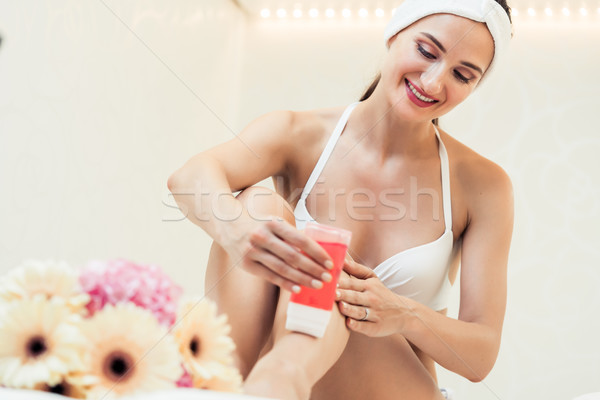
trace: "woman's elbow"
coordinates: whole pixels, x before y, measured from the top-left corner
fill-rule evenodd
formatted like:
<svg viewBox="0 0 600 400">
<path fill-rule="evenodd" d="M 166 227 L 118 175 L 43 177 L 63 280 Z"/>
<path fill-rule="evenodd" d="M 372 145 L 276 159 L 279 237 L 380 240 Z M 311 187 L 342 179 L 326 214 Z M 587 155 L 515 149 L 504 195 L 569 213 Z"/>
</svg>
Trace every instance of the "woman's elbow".
<svg viewBox="0 0 600 400">
<path fill-rule="evenodd" d="M 474 353 L 471 353 L 471 361 L 470 365 L 463 364 L 464 366 L 462 376 L 472 382 L 478 383 L 487 377 L 492 370 L 496 362 L 499 353 L 501 341 L 501 331 L 486 327 L 482 332 L 482 334 L 476 342 L 477 344 L 473 346 Z"/>
<path fill-rule="evenodd" d="M 478 383 L 482 381 L 487 377 L 492 368 L 488 368 L 490 369 L 482 369 L 478 371 L 469 371 L 469 373 L 464 377 L 466 378 L 470 381 L 474 383 Z"/>
<path fill-rule="evenodd" d="M 205 174 L 212 174 L 215 170 L 215 162 L 203 155 L 196 155 L 171 174 L 167 181 L 167 187 L 174 195 L 176 191 L 188 190 Z"/>
<path fill-rule="evenodd" d="M 183 187 L 186 186 L 186 182 L 188 181 L 187 175 L 185 171 L 182 167 L 172 173 L 169 177 L 167 181 L 167 186 L 170 192 L 174 194 L 178 191 Z"/>
<path fill-rule="evenodd" d="M 497 358 L 498 352 L 493 350 L 488 356 L 483 359 L 481 359 L 477 366 L 475 366 L 468 368 L 467 373 L 462 375 L 470 381 L 474 383 L 478 383 L 482 381 L 487 377 L 492 370 L 495 364 Z"/>
<path fill-rule="evenodd" d="M 178 171 L 176 171 L 170 175 L 167 181 L 167 186 L 170 192 L 174 192 L 175 191 L 177 186 L 178 186 L 179 177 L 178 175 Z"/>
</svg>

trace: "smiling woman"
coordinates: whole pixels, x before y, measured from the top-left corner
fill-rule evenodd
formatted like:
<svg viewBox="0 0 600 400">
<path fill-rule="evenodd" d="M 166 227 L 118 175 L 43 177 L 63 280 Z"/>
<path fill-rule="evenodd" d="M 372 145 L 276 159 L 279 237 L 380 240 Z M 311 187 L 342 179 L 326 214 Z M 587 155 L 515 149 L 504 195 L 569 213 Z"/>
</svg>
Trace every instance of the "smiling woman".
<svg viewBox="0 0 600 400">
<path fill-rule="evenodd" d="M 394 35 L 388 40 L 389 55 L 384 64 L 382 72 L 383 77 L 380 84 L 385 85 L 395 85 L 398 79 L 402 80 L 404 92 L 390 91 L 390 103 L 400 105 L 401 98 L 406 98 L 418 107 L 418 114 L 426 112 L 435 117 L 446 114 L 470 95 L 483 77 L 483 71 L 488 70 L 494 56 L 494 40 L 484 24 L 449 14 L 435 14 L 423 18 L 403 30 L 402 35 Z M 453 50 L 449 53 L 442 42 L 450 42 Z M 403 112 L 412 112 L 412 108 L 402 106 Z M 462 39 L 458 41 L 452 41 L 454 37 Z"/>
<path fill-rule="evenodd" d="M 420 4 L 414 3 L 410 3 L 405 6 L 402 15 L 398 14 L 388 26 L 385 35 L 386 44 L 389 48 L 391 38 L 398 32 L 400 27 L 406 27 L 417 20 L 423 15 L 427 15 L 427 8 Z M 486 20 L 486 28 L 490 29 L 494 42 L 494 56 L 490 65 L 486 67 L 486 72 L 491 71 L 493 60 L 498 60 L 505 50 L 506 44 L 506 25 L 491 23 L 492 29 Z M 469 19 L 473 14 L 466 8 L 461 10 L 453 9 L 453 5 L 440 3 L 437 6 L 441 13 L 445 11 L 453 15 L 459 15 Z M 427 98 L 423 92 L 407 81 L 410 91 L 414 92 L 414 97 L 422 101 L 417 103 L 424 107 L 428 107 L 428 103 L 435 103 L 437 99 Z M 447 52 L 446 47 L 431 33 L 421 32 L 444 56 Z M 360 102 L 365 100 L 373 93 L 381 78 L 381 74 L 378 74 L 374 80 L 369 86 L 361 97 Z M 468 61 L 461 61 L 462 65 L 475 72 L 479 75 L 479 79 L 483 78 L 484 72 L 483 68 Z M 418 51 L 425 57 L 433 61 L 437 59 L 436 55 L 426 49 L 427 45 L 416 44 Z M 459 80 L 466 84 L 476 78 L 476 76 L 465 77 L 459 70 L 455 70 L 455 75 Z M 510 9 L 505 0 L 502 0 L 497 3 L 503 8 L 511 22 Z M 437 117 L 431 121 L 437 126 L 439 122 Z M 482 17 L 473 17 L 478 21 Z M 492 8 L 487 12 L 492 12 Z M 472 73 L 467 73 L 467 75 L 472 75 Z"/>
<path fill-rule="evenodd" d="M 494 366 L 499 347 L 506 304 L 506 271 L 513 217 L 511 181 L 503 170 L 431 123 L 466 100 L 503 56 L 512 34 L 507 3 L 488 0 L 466 0 L 461 2 L 406 0 L 396 11 L 384 34 L 387 51 L 379 79 L 359 101 L 347 106 L 296 112 L 275 110 L 250 123 L 237 138 L 196 155 L 170 176 L 168 184 L 174 198 L 191 219 L 214 239 L 208 263 L 206 281 L 207 292 L 229 316 L 237 349 L 237 362 L 244 375 L 246 393 L 286 399 L 441 399 L 447 395 L 437 387 L 436 363 L 474 382 L 481 381 Z M 291 293 L 307 287 L 318 289 L 331 279 L 328 254 L 301 230 L 307 221 L 330 224 L 353 232 L 337 295 L 338 305 L 322 339 L 285 330 L 285 314 Z M 448 293 L 461 263 L 461 306 L 458 320 L 447 316 Z M 389 218 L 390 202 L 384 200 L 391 189 L 404 196 L 395 203 L 396 218 Z M 276 180 L 276 191 L 252 185 L 270 176 Z M 357 202 L 354 196 L 367 193 L 382 201 Z M 192 197 L 201 185 L 204 196 Z"/>
</svg>

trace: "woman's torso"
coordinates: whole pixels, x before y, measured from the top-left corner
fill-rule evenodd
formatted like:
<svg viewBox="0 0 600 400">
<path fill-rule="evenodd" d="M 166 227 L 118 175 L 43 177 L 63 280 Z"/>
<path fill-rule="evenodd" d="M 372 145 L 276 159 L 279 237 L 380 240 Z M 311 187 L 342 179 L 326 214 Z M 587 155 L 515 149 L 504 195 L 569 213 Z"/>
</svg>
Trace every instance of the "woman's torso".
<svg viewBox="0 0 600 400">
<path fill-rule="evenodd" d="M 317 205 L 320 195 L 326 201 L 325 214 L 318 222 L 338 224 L 338 209 L 347 221 L 369 221 L 371 232 L 383 224 L 389 225 L 404 221 L 413 222 L 412 230 L 428 221 L 434 222 L 443 220 L 444 231 L 436 238 L 394 253 L 372 268 L 383 284 L 398 295 L 408 297 L 435 310 L 446 309 L 451 286 L 448 274 L 454 259 L 451 198 L 448 154 L 437 127 L 433 135 L 430 128 L 422 134 L 413 133 L 412 143 L 398 141 L 400 134 L 394 141 L 396 145 L 384 137 L 380 145 L 371 147 L 390 158 L 395 156 L 388 150 L 394 146 L 406 154 L 404 169 L 409 170 L 410 160 L 417 164 L 430 158 L 428 147 L 436 147 L 440 162 L 441 196 L 435 186 L 423 185 L 422 177 L 410 174 L 410 187 L 398 185 L 396 181 L 389 187 L 382 190 L 375 190 L 367 184 L 353 187 L 339 186 L 334 182 L 326 183 L 328 177 L 322 174 L 352 113 L 359 103 L 353 103 L 345 109 L 329 139 L 303 190 L 294 210 L 297 229 L 303 229 L 307 221 L 315 221 L 307 207 L 307 197 L 312 194 L 313 205 Z M 357 146 L 338 154 L 338 161 L 347 157 Z M 331 207 L 338 195 L 346 196 L 342 203 Z M 354 250 L 356 243 L 352 242 L 350 248 L 351 256 L 359 258 Z M 370 120 L 364 113 L 360 117 L 361 123 Z M 375 143 L 383 138 L 379 132 L 379 138 L 370 137 Z M 392 236 L 386 241 L 397 241 L 398 237 Z M 372 169 L 379 171 L 378 165 L 371 164 Z M 366 210 L 366 214 L 358 214 L 356 210 Z M 414 145 L 419 138 L 424 141 Z M 364 153 L 371 150 L 365 147 Z"/>
<path fill-rule="evenodd" d="M 351 230 L 353 234 L 350 253 L 357 262 L 373 268 L 395 254 L 437 240 L 445 231 L 439 157 L 437 147 L 432 147 L 430 156 L 417 160 L 395 159 L 381 162 L 376 152 L 364 149 L 363 143 L 368 140 L 368 133 L 356 132 L 353 127 L 353 112 L 317 182 L 313 187 L 306 200 L 306 208 L 318 222 L 337 226 Z M 290 160 L 285 175 L 274 177 L 275 188 L 292 206 L 296 206 L 304 187 L 345 107 L 309 111 L 296 114 L 295 125 L 304 125 L 302 129 L 306 134 L 295 135 L 298 142 L 294 158 Z M 452 184 L 452 229 L 455 243 L 459 238 L 466 224 L 466 210 L 461 201 L 461 194 L 453 171 L 454 155 L 450 153 L 450 180 Z M 432 190 L 436 192 L 437 200 L 423 192 Z M 446 135 L 442 132 L 449 154 L 455 146 L 448 146 Z M 411 185 L 421 191 L 420 195 L 411 194 Z M 385 191 L 388 204 L 383 204 L 379 199 Z M 411 197 L 416 197 L 416 203 L 411 205 Z M 390 201 L 395 203 L 395 207 L 388 206 Z M 392 188 L 399 193 L 391 193 Z"/>
<path fill-rule="evenodd" d="M 435 145 L 425 157 L 414 159 L 393 158 L 382 162 L 379 153 L 367 145 L 368 133 L 358 131 L 351 116 L 319 178 L 306 199 L 306 207 L 317 221 L 349 229 L 353 232 L 350 254 L 359 263 L 373 268 L 394 254 L 434 241 L 445 232 L 443 201 L 434 201 L 435 196 L 411 196 L 410 188 L 425 188 L 437 192 L 438 199 L 442 199 L 442 184 L 440 174 L 440 158 Z M 401 335 L 375 339 L 352 333 L 346 349 L 340 359 L 314 388 L 312 399 L 332 399 L 331 394 L 352 394 L 352 398 L 364 398 L 358 395 L 362 391 L 377 399 L 383 399 L 392 392 L 397 400 L 398 394 L 417 379 L 436 379 L 435 367 L 432 359 L 408 343 Z M 274 178 L 277 191 L 295 207 L 302 191 L 345 107 L 298 113 L 295 118 L 295 125 L 302 133 L 298 138 L 298 150 L 285 175 Z M 450 157 L 450 180 L 452 184 L 452 231 L 454 243 L 458 243 L 466 224 L 466 207 L 453 166 L 455 160 L 460 158 L 461 147 L 442 133 Z M 390 219 L 390 208 L 377 201 L 381 193 L 391 188 L 402 189 L 392 199 L 406 209 L 404 217 L 399 214 Z M 457 271 L 459 254 L 455 251 L 448 277 L 453 282 Z M 427 370 L 429 378 L 422 375 Z"/>
</svg>

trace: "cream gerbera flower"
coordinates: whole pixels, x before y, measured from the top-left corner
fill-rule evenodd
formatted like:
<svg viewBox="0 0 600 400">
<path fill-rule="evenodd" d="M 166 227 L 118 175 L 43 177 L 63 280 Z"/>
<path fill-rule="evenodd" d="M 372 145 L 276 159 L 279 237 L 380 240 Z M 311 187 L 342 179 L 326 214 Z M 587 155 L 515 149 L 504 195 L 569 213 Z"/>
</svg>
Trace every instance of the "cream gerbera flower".
<svg viewBox="0 0 600 400">
<path fill-rule="evenodd" d="M 86 399 L 87 397 L 85 392 L 83 388 L 72 384 L 65 378 L 55 385 L 51 386 L 45 383 L 41 383 L 34 386 L 35 391 L 36 390 L 53 393 L 72 398 L 79 399 Z"/>
<path fill-rule="evenodd" d="M 5 305 L 0 313 L 0 385 L 18 388 L 33 388 L 36 384 L 44 383 L 50 386 L 57 385 L 65 375 L 73 371 L 83 369 L 82 356 L 85 346 L 80 332 L 77 326 L 79 319 L 77 315 L 72 314 L 68 306 L 61 302 L 49 301 L 42 296 L 35 296 L 34 298 L 14 301 Z"/>
<path fill-rule="evenodd" d="M 30 298 L 36 295 L 43 295 L 47 298 L 62 298 L 71 308 L 75 312 L 83 311 L 85 306 L 89 301 L 89 295 L 82 292 L 79 285 L 77 272 L 71 268 L 64 262 L 54 262 L 50 261 L 44 262 L 32 260 L 28 260 L 18 267 L 12 270 L 4 277 L 0 281 L 0 299 L 7 301 Z"/>
<path fill-rule="evenodd" d="M 197 298 L 182 302 L 179 311 L 176 325 L 172 331 L 179 346 L 179 350 L 183 356 L 184 364 L 194 381 L 209 379 L 220 372 L 223 366 L 233 366 L 233 360 L 232 353 L 235 348 L 234 342 L 228 335 L 231 329 L 227 322 L 226 315 L 217 316 L 217 309 L 215 304 L 209 300 Z"/>
<path fill-rule="evenodd" d="M 88 372 L 96 381 L 89 389 L 88 398 L 97 398 L 108 399 L 121 395 L 139 392 L 174 388 L 176 380 L 182 375 L 181 360 L 175 341 L 172 336 L 167 334 L 166 328 L 162 327 L 150 311 L 137 307 L 129 302 L 115 306 L 107 305 L 82 325 L 82 330 L 89 342 L 88 364 L 90 368 Z"/>
<path fill-rule="evenodd" d="M 214 373 L 211 378 L 207 379 L 199 378 L 193 381 L 194 387 L 210 390 L 237 393 L 243 393 L 242 388 L 242 377 L 237 368 L 219 365 L 218 367 L 214 367 Z"/>
</svg>

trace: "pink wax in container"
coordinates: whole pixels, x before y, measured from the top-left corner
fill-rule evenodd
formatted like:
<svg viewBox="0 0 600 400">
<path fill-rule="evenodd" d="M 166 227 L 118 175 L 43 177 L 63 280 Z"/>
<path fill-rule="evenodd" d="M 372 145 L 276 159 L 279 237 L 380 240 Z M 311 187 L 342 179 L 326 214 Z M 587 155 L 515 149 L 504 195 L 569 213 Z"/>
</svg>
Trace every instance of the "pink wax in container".
<svg viewBox="0 0 600 400">
<path fill-rule="evenodd" d="M 292 293 L 287 310 L 286 329 L 304 333 L 317 337 L 322 337 L 328 325 L 335 300 L 335 292 L 340 273 L 343 267 L 346 252 L 349 245 L 352 233 L 346 230 L 312 222 L 307 222 L 304 233 L 322 246 L 332 259 L 334 266 L 330 272 L 333 279 L 329 282 L 323 282 L 323 287 L 319 289 L 302 287 L 300 293 Z"/>
</svg>

